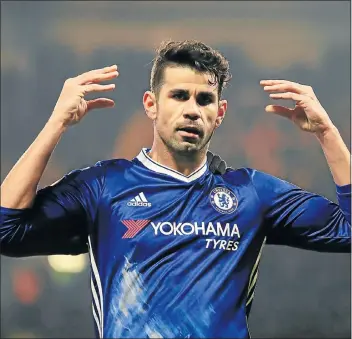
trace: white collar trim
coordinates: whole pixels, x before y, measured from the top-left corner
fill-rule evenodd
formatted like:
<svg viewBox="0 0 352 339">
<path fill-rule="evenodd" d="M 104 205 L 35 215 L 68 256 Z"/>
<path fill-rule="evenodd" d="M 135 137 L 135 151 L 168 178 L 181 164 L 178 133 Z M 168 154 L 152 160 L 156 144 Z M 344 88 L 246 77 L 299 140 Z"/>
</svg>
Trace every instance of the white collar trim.
<svg viewBox="0 0 352 339">
<path fill-rule="evenodd" d="M 205 161 L 203 165 L 191 174 L 186 176 L 177 171 L 160 164 L 156 162 L 149 157 L 147 153 L 147 148 L 143 148 L 136 158 L 146 167 L 151 170 L 156 172 L 168 175 L 174 178 L 187 183 L 191 182 L 199 178 L 206 172 L 207 168 L 207 162 Z"/>
</svg>

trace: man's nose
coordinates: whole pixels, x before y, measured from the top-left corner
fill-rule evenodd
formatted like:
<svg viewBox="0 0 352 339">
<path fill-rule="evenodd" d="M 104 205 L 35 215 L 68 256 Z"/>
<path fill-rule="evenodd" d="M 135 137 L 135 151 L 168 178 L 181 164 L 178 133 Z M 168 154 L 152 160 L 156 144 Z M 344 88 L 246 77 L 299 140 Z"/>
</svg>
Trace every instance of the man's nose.
<svg viewBox="0 0 352 339">
<path fill-rule="evenodd" d="M 194 121 L 200 118 L 201 116 L 200 110 L 198 106 L 195 102 L 190 100 L 190 101 L 187 105 L 184 110 L 183 115 L 185 119 L 189 119 Z"/>
</svg>

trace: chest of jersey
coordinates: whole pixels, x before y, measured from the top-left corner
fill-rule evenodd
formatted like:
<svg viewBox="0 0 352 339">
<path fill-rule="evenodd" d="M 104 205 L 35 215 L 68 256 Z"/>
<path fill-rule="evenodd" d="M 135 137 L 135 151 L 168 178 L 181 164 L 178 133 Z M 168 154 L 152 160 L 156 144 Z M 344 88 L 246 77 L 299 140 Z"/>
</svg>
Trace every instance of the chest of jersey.
<svg viewBox="0 0 352 339">
<path fill-rule="evenodd" d="M 132 256 L 135 261 L 142 261 L 160 251 L 165 255 L 165 251 L 170 253 L 185 250 L 195 253 L 206 251 L 224 251 L 235 254 L 243 243 L 255 233 L 258 223 L 259 213 L 254 194 L 251 192 L 251 188 L 245 186 L 239 187 L 227 185 L 220 177 L 210 176 L 194 183 L 177 184 L 169 183 L 148 183 L 148 185 L 138 185 L 125 191 L 121 190 L 106 203 L 106 208 L 110 210 L 109 217 L 106 221 L 107 228 L 106 234 L 110 248 L 114 248 L 119 255 Z"/>
<path fill-rule="evenodd" d="M 242 304 L 241 315 L 244 314 L 245 299 L 249 276 L 257 254 L 253 240 L 256 236 L 260 223 L 260 211 L 255 193 L 249 184 L 228 184 L 221 176 L 205 175 L 192 182 L 184 183 L 155 175 L 142 182 L 138 173 L 135 180 L 119 181 L 116 190 L 105 191 L 97 215 L 99 246 L 98 250 L 100 271 L 103 278 L 103 287 L 110 301 L 107 307 L 109 319 L 124 319 L 125 314 L 128 323 L 143 323 L 156 318 L 158 324 L 167 324 L 158 333 L 166 333 L 165 328 L 173 330 L 173 324 L 177 318 L 177 333 L 164 334 L 168 337 L 206 337 L 206 332 L 213 336 L 210 328 L 221 327 L 222 315 L 234 310 L 233 304 Z M 186 319 L 182 318 L 190 310 L 196 316 Z M 209 318 L 209 323 L 203 324 L 203 318 Z M 238 319 L 234 324 L 244 327 Z"/>
</svg>

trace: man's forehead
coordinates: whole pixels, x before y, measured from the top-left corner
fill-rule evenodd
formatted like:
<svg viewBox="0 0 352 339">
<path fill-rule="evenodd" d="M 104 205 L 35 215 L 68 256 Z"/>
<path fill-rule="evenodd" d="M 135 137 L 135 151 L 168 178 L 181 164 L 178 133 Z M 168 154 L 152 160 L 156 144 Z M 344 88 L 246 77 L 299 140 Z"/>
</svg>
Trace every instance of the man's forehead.
<svg viewBox="0 0 352 339">
<path fill-rule="evenodd" d="M 197 72 L 189 68 L 183 67 L 169 67 L 165 69 L 163 82 L 163 86 L 168 90 L 176 89 L 197 89 L 202 91 L 206 91 L 213 92 L 217 91 L 217 84 L 213 85 L 209 82 L 214 82 L 213 78 L 210 74 Z"/>
</svg>

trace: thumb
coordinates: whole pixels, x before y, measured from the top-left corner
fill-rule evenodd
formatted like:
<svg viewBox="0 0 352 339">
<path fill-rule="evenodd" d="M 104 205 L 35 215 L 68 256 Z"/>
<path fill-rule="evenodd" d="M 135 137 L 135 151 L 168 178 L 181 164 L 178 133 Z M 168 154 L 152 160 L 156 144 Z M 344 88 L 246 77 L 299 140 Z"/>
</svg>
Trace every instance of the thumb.
<svg viewBox="0 0 352 339">
<path fill-rule="evenodd" d="M 94 99 L 87 101 L 87 108 L 88 112 L 89 110 L 105 108 L 109 108 L 114 107 L 115 104 L 113 100 L 106 98 L 96 98 L 98 99 Z"/>
<path fill-rule="evenodd" d="M 265 111 L 269 113 L 273 113 L 289 119 L 290 119 L 294 111 L 294 109 L 293 109 L 278 105 L 269 105 L 265 107 Z"/>
</svg>

